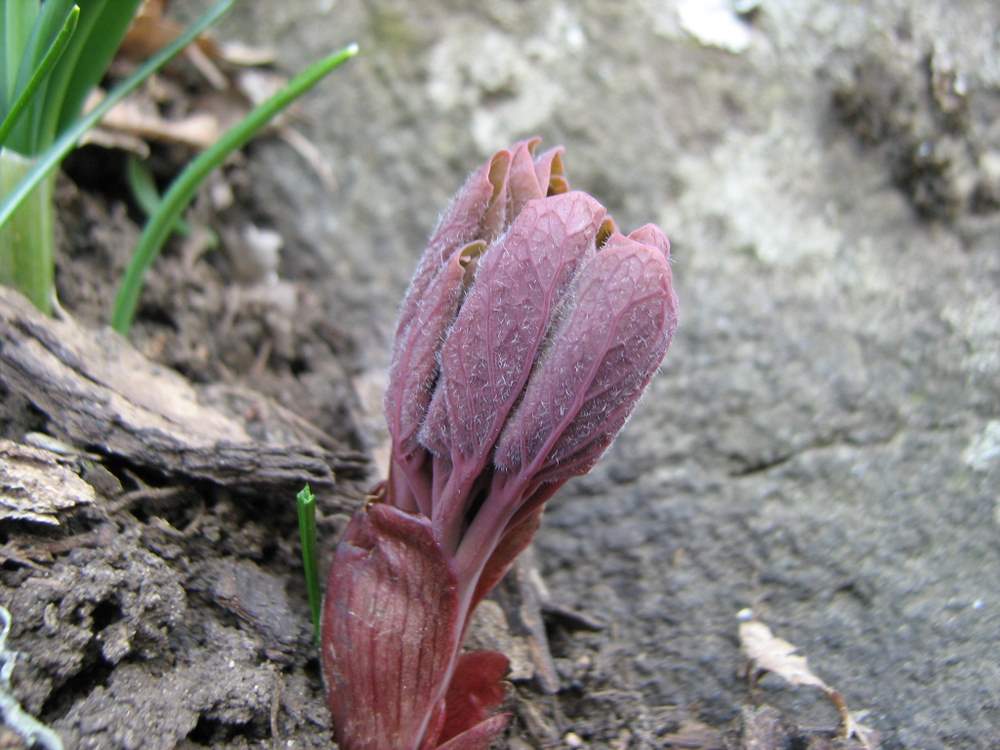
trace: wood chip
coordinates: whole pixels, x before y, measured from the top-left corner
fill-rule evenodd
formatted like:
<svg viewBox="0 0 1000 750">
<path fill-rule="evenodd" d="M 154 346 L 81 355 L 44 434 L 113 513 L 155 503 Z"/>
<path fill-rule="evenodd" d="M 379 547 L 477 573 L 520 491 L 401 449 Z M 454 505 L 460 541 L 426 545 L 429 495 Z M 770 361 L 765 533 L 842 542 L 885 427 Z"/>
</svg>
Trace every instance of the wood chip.
<svg viewBox="0 0 1000 750">
<path fill-rule="evenodd" d="M 94 489 L 70 468 L 72 461 L 55 452 L 0 439 L 0 521 L 15 520 L 51 525 L 60 525 L 59 517 L 80 506 L 94 504 L 96 497 Z"/>
</svg>

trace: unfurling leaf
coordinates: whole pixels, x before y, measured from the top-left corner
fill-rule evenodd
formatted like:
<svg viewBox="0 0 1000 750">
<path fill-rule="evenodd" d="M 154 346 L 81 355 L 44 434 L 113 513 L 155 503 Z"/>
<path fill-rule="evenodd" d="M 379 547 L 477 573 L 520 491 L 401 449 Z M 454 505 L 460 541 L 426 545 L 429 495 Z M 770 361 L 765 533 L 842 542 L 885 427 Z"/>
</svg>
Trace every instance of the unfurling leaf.
<svg viewBox="0 0 1000 750">
<path fill-rule="evenodd" d="M 597 199 L 569 188 L 560 147 L 534 157 L 540 139 L 528 139 L 496 154 L 469 178 L 446 211 L 422 255 L 400 313 L 384 405 L 393 445 L 389 476 L 371 502 L 355 514 L 337 550 L 329 578 L 323 619 L 322 660 L 337 741 L 344 750 L 485 750 L 506 727 L 510 716 L 493 713 L 503 701 L 507 658 L 493 652 L 461 653 L 461 642 L 475 605 L 496 585 L 538 529 L 544 504 L 570 476 L 586 473 L 619 432 L 664 357 L 678 320 L 666 236 L 649 224 L 624 237 Z"/>
</svg>

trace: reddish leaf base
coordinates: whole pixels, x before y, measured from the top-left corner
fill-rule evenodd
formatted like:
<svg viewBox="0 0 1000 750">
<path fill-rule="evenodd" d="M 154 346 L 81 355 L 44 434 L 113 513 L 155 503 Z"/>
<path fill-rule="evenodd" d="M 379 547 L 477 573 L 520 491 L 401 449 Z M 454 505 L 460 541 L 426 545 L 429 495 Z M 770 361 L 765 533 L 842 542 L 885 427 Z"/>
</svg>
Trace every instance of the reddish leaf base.
<svg viewBox="0 0 1000 750">
<path fill-rule="evenodd" d="M 324 609 L 322 659 L 329 703 L 339 744 L 347 750 L 433 750 L 442 746 L 455 750 L 486 750 L 507 724 L 510 716 L 489 716 L 503 702 L 508 659 L 500 653 L 483 651 L 457 655 L 468 612 L 459 603 L 455 573 L 432 534 L 429 520 L 378 502 L 358 511 L 347 528 L 330 572 Z"/>
</svg>

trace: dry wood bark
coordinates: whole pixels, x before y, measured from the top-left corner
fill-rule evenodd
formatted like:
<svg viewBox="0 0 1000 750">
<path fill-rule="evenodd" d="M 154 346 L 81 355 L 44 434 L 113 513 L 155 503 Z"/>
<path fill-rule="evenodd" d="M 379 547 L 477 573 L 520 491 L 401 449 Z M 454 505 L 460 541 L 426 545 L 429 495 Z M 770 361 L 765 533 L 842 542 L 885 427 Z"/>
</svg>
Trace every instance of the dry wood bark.
<svg viewBox="0 0 1000 750">
<path fill-rule="evenodd" d="M 317 430 L 262 395 L 235 386 L 198 388 L 174 371 L 151 362 L 111 329 L 89 330 L 69 319 L 57 320 L 42 316 L 18 293 L 0 287 L 0 379 L 10 391 L 22 394 L 50 418 L 49 431 L 84 449 L 120 458 L 135 466 L 153 469 L 169 476 L 206 480 L 235 488 L 265 490 L 300 488 L 306 481 L 319 488 L 332 486 L 335 476 L 358 477 L 364 473 L 365 457 L 316 435 Z M 255 423 L 252 437 L 242 414 L 224 411 L 226 405 L 252 403 L 261 407 L 251 410 L 259 418 L 265 414 L 267 424 Z"/>
<path fill-rule="evenodd" d="M 49 525 L 59 525 L 59 515 L 82 505 L 94 504 L 96 491 L 73 471 L 70 460 L 53 452 L 0 439 L 0 521 L 9 520 L 27 521 Z"/>
</svg>

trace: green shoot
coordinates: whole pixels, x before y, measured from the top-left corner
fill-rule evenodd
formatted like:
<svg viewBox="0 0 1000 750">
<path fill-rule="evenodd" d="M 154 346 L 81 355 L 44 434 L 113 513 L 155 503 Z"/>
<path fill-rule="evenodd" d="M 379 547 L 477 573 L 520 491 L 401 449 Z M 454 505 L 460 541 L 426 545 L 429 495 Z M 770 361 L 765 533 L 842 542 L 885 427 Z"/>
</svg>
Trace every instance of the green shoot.
<svg viewBox="0 0 1000 750">
<path fill-rule="evenodd" d="M 81 7 L 81 16 L 79 26 L 63 58 L 51 77 L 45 93 L 44 104 L 32 129 L 35 139 L 34 150 L 45 148 L 64 130 L 78 118 L 89 93 L 100 81 L 106 72 L 140 5 L 142 0 L 76 0 Z"/>
<path fill-rule="evenodd" d="M 10 45 L 4 58 L 5 94 L 0 105 L 6 119 L 17 108 L 16 123 L 0 144 L 25 156 L 33 156 L 48 147 L 62 131 L 78 117 L 88 95 L 104 74 L 142 0 L 70 0 L 0 0 L 5 44 Z"/>
<path fill-rule="evenodd" d="M 0 205 L 0 227 L 4 224 L 33 188 L 58 166 L 65 157 L 75 146 L 84 133 L 99 122 L 107 112 L 181 51 L 185 47 L 221 17 L 234 4 L 236 0 L 220 0 L 170 44 L 161 50 L 118 86 L 97 106 L 62 132 L 52 145 L 39 155 L 35 165 L 11 193 L 6 195 Z"/>
<path fill-rule="evenodd" d="M 126 179 L 133 196 L 136 202 L 147 217 L 151 216 L 156 213 L 161 203 L 161 199 L 151 172 L 146 165 L 133 155 L 130 155 L 127 160 L 126 171 Z M 191 228 L 182 218 L 178 218 L 173 227 L 173 231 L 184 237 L 190 236 Z"/>
<path fill-rule="evenodd" d="M 336 67 L 358 53 L 357 44 L 351 44 L 308 67 L 296 76 L 276 94 L 253 109 L 246 117 L 223 134 L 219 140 L 190 163 L 171 185 L 163 197 L 159 208 L 146 225 L 117 293 L 112 314 L 112 327 L 124 336 L 128 333 L 136 310 L 145 272 L 155 259 L 176 222 L 206 176 L 223 162 L 231 152 L 241 147 L 277 114 L 314 86 Z"/>
<path fill-rule="evenodd" d="M 316 643 L 320 641 L 320 597 L 316 549 L 315 498 L 308 484 L 296 495 L 298 518 L 304 570 L 306 581 L 308 598 Z"/>
<path fill-rule="evenodd" d="M 19 209 L 0 225 L 0 283 L 11 285 L 25 294 L 38 309 L 46 313 L 51 309 L 54 280 L 54 226 L 55 218 L 53 197 L 55 174 L 43 176 L 42 181 L 24 195 Z M 32 170 L 36 162 L 13 151 L 5 149 L 0 151 L 0 195 L 12 192 Z"/>
<path fill-rule="evenodd" d="M 108 111 L 228 11 L 236 0 L 220 0 L 175 40 L 158 52 L 84 116 L 78 116 L 85 98 L 107 68 L 141 0 L 51 0 L 39 5 L 38 0 L 0 0 L 0 84 L 2 123 L 7 132 L 0 155 L 0 282 L 16 286 L 46 313 L 51 309 L 54 259 L 52 174 L 86 131 L 95 125 Z"/>
</svg>

